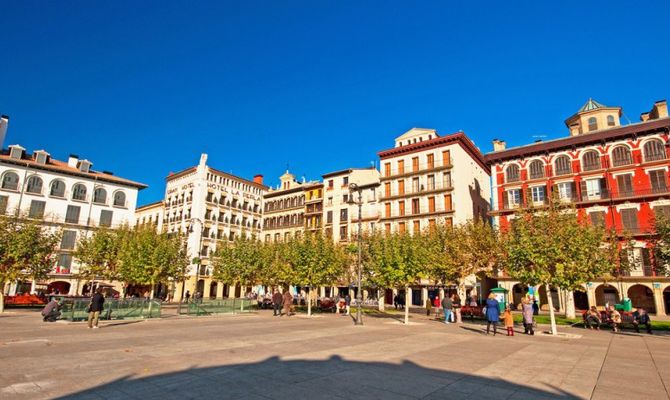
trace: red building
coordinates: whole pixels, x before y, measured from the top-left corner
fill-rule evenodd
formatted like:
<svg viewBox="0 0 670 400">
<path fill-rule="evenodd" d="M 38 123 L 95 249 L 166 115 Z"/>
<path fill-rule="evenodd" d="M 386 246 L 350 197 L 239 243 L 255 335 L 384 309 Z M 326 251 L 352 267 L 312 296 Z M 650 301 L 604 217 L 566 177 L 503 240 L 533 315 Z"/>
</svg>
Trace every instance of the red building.
<svg viewBox="0 0 670 400">
<path fill-rule="evenodd" d="M 620 302 L 621 297 L 630 297 L 634 306 L 642 306 L 654 313 L 670 313 L 670 278 L 657 274 L 649 248 L 654 219 L 660 213 L 670 216 L 670 184 L 668 177 L 670 162 L 670 123 L 666 101 L 657 101 L 650 112 L 641 114 L 641 122 L 620 126 L 621 107 L 606 107 L 590 99 L 579 111 L 565 121 L 570 133 L 570 137 L 506 149 L 504 141 L 494 140 L 494 151 L 486 155 L 492 173 L 492 216 L 496 225 L 503 229 L 507 228 L 518 210 L 531 206 L 541 206 L 554 199 L 574 203 L 579 212 L 588 217 L 595 224 L 614 229 L 621 237 L 630 235 L 634 239 L 636 267 L 618 282 L 608 285 L 603 282 L 591 282 L 585 285 L 585 293 L 575 292 L 574 300 L 577 308 L 582 309 L 592 305 L 601 306 Z M 526 291 L 519 283 L 501 276 L 498 282 L 510 291 L 515 304 Z M 554 302 L 562 310 L 569 299 L 567 294 L 554 291 Z"/>
</svg>

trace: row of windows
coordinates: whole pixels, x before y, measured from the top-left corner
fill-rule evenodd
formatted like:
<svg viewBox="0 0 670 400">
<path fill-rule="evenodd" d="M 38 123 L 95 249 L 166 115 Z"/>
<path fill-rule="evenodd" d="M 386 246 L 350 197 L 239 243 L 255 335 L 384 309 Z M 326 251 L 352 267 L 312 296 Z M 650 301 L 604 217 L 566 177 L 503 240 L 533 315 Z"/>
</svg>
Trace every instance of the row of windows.
<svg viewBox="0 0 670 400">
<path fill-rule="evenodd" d="M 643 153 L 644 161 L 648 162 L 662 160 L 666 158 L 665 145 L 659 140 L 649 140 L 643 147 Z M 633 164 L 633 159 L 631 151 L 629 147 L 624 145 L 618 145 L 612 151 L 612 166 L 616 167 Z M 583 171 L 589 171 L 598 170 L 603 168 L 600 155 L 596 150 L 588 150 L 582 155 L 581 162 L 581 167 Z M 557 176 L 570 174 L 573 172 L 572 163 L 570 157 L 566 155 L 559 155 L 554 162 L 554 175 Z M 540 160 L 533 160 L 528 167 L 529 179 L 538 179 L 546 177 L 546 173 L 545 164 Z M 511 164 L 506 169 L 505 174 L 506 182 L 515 182 L 520 180 L 520 167 L 516 164 Z"/>
<path fill-rule="evenodd" d="M 438 211 L 436 204 L 437 199 L 433 196 L 427 198 L 427 207 L 421 205 L 420 199 L 411 199 L 411 215 L 415 215 L 425 213 L 434 213 Z M 443 209 L 439 211 L 450 211 L 453 209 L 452 198 L 450 194 L 443 195 Z M 402 216 L 409 215 L 406 211 L 406 200 L 401 200 L 397 202 L 397 213 L 395 216 Z M 392 204 L 389 202 L 384 204 L 384 217 L 388 218 L 393 216 L 392 211 Z"/>
<path fill-rule="evenodd" d="M 19 177 L 17 173 L 8 170 L 2 177 L 1 188 L 7 190 L 18 191 L 19 185 Z M 41 177 L 34 175 L 28 178 L 26 183 L 25 192 L 31 194 L 43 195 L 43 181 Z M 50 186 L 49 195 L 53 197 L 65 198 L 66 186 L 63 180 L 56 179 L 51 182 Z M 72 186 L 71 199 L 79 201 L 86 201 L 87 197 L 87 189 L 84 184 L 78 183 Z M 100 187 L 95 189 L 93 197 L 93 202 L 97 204 L 107 204 L 107 193 L 106 189 Z M 126 207 L 126 196 L 123 191 L 117 190 L 113 195 L 113 206 Z"/>
<path fill-rule="evenodd" d="M 249 192 L 260 195 L 261 194 L 261 190 L 248 184 L 243 183 L 236 180 L 231 179 L 218 175 L 211 173 L 207 173 L 207 181 L 218 183 L 224 185 L 247 192 Z"/>
<path fill-rule="evenodd" d="M 303 224 L 304 220 L 303 214 L 292 214 L 294 215 L 289 215 L 270 218 L 264 220 L 263 223 L 264 228 L 268 229 L 277 228 L 288 227 Z"/>
<path fill-rule="evenodd" d="M 442 153 L 442 159 L 437 161 L 434 154 L 427 154 L 425 157 L 425 163 L 420 163 L 420 156 L 412 157 L 411 162 L 411 170 L 406 170 L 405 165 L 405 159 L 396 160 L 396 169 L 392 168 L 391 162 L 386 162 L 384 165 L 384 176 L 386 177 L 394 175 L 401 175 L 407 172 L 417 172 L 421 170 L 429 170 L 438 167 L 449 166 L 451 163 L 450 150 L 444 150 Z"/>
<path fill-rule="evenodd" d="M 34 219 L 44 219 L 45 216 L 46 202 L 41 200 L 31 200 L 30 207 L 28 213 L 28 217 Z M 81 206 L 68 205 L 64 222 L 68 223 L 79 224 L 80 222 Z M 99 226 L 106 227 L 111 227 L 112 223 L 113 211 L 109 210 L 101 210 L 99 222 Z M 7 214 L 8 196 L 0 196 L 0 214 Z"/>
<path fill-rule="evenodd" d="M 299 195 L 283 199 L 268 201 L 265 203 L 264 208 L 265 211 L 274 211 L 286 209 L 300 206 L 304 205 L 305 199 L 303 195 Z"/>
<path fill-rule="evenodd" d="M 595 117 L 591 117 L 587 120 L 588 126 L 588 131 L 594 131 L 599 129 L 598 126 L 597 120 Z M 606 118 L 608 128 L 609 127 L 613 127 L 616 125 L 614 116 L 610 115 Z"/>
<path fill-rule="evenodd" d="M 417 177 L 411 179 L 411 188 L 406 189 L 406 179 L 400 179 L 396 181 L 395 188 L 393 188 L 391 182 L 384 182 L 384 197 L 399 196 L 406 194 L 418 193 L 424 191 L 429 191 L 443 189 L 449 189 L 452 187 L 451 172 L 445 172 L 442 177 L 442 182 L 436 182 L 436 175 L 426 175 L 425 180 Z"/>
</svg>

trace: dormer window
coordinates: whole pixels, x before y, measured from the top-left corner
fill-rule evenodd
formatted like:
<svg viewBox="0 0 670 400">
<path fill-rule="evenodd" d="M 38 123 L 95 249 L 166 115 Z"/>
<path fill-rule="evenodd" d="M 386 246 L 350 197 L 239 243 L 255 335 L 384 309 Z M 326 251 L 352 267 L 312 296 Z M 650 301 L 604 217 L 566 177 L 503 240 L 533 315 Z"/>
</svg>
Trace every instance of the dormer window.
<svg viewBox="0 0 670 400">
<path fill-rule="evenodd" d="M 34 155 L 36 163 L 44 165 L 47 164 L 49 154 L 43 151 L 35 151 Z"/>
<path fill-rule="evenodd" d="M 608 117 L 607 115 L 607 123 L 608 127 L 612 127 L 615 126 L 615 120 L 613 116 L 609 115 Z"/>
<path fill-rule="evenodd" d="M 92 164 L 89 161 L 85 160 L 81 160 L 79 164 L 79 169 L 81 172 L 88 173 Z"/>
<path fill-rule="evenodd" d="M 597 119 L 594 117 L 590 117 L 588 120 L 588 131 L 594 131 L 598 129 Z"/>
<path fill-rule="evenodd" d="M 11 145 L 13 146 L 9 146 L 10 152 L 10 158 L 19 160 L 22 159 L 25 149 L 22 147 L 18 145 Z"/>
</svg>

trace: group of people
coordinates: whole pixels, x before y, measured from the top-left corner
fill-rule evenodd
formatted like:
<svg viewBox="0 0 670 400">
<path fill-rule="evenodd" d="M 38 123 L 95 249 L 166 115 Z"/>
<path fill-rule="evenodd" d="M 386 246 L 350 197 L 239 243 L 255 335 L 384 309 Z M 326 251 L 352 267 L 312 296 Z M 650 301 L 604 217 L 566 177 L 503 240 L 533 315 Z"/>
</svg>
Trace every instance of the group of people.
<svg viewBox="0 0 670 400">
<path fill-rule="evenodd" d="M 272 296 L 273 316 L 277 316 L 282 317 L 285 313 L 287 317 L 293 315 L 293 304 L 294 296 L 287 290 L 282 294 L 279 290 L 275 289 Z"/>
<path fill-rule="evenodd" d="M 454 323 L 462 323 L 461 312 L 462 303 L 459 295 L 454 293 L 444 297 L 440 302 L 439 296 L 435 296 L 432 300 L 427 298 L 426 303 L 426 315 L 430 317 L 433 306 L 435 308 L 436 318 L 439 318 L 440 308 L 444 315 L 445 324 Z"/>
<path fill-rule="evenodd" d="M 623 321 L 622 314 L 612 305 L 608 305 L 603 316 L 594 305 L 584 314 L 585 326 L 592 330 L 595 328 L 596 330 L 600 330 L 600 328 L 605 322 L 609 324 L 614 332 L 618 332 Z M 651 320 L 647 311 L 643 307 L 638 307 L 632 315 L 633 319 L 632 323 L 637 333 L 640 333 L 640 325 L 644 325 L 648 334 L 652 334 Z M 606 321 L 602 320 L 606 317 Z"/>
<path fill-rule="evenodd" d="M 105 298 L 104 297 L 101 289 L 96 289 L 90 300 L 89 304 L 87 306 L 86 310 L 88 314 L 87 325 L 89 329 L 97 329 L 98 327 L 100 314 L 104 309 Z M 44 322 L 55 322 L 60 317 L 62 304 L 58 298 L 54 296 L 46 305 L 42 310 L 41 313 Z"/>
<path fill-rule="evenodd" d="M 487 324 L 486 335 L 490 334 L 491 327 L 493 327 L 493 335 L 497 335 L 497 326 L 500 321 L 500 304 L 495 295 L 492 292 L 487 299 L 484 314 L 486 316 Z M 528 298 L 522 298 L 522 317 L 524 329 L 524 334 L 534 335 L 534 326 L 535 322 L 534 317 L 534 309 L 533 302 Z M 502 320 L 508 336 L 514 336 L 514 321 L 512 311 L 510 305 L 507 304 L 502 315 Z"/>
</svg>

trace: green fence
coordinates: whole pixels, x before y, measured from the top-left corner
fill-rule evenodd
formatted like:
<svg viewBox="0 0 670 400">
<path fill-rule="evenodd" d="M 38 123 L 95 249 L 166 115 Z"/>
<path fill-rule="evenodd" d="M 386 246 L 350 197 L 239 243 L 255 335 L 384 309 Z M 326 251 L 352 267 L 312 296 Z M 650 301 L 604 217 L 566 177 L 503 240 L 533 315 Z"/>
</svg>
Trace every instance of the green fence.
<svg viewBox="0 0 670 400">
<path fill-rule="evenodd" d="M 222 299 L 220 300 L 206 300 L 197 302 L 195 301 L 189 302 L 187 307 L 181 307 L 181 314 L 184 315 L 200 316 L 216 314 L 225 314 L 244 313 L 257 310 L 258 306 L 257 301 L 248 299 Z"/>
<path fill-rule="evenodd" d="M 144 318 L 159 318 L 161 315 L 161 302 L 156 300 L 134 299 L 105 299 L 104 308 L 100 315 L 100 319 L 107 320 L 139 319 Z M 87 310 L 90 300 L 86 299 L 64 299 L 61 311 L 61 319 L 72 321 L 78 321 L 87 320 L 88 316 Z"/>
</svg>

